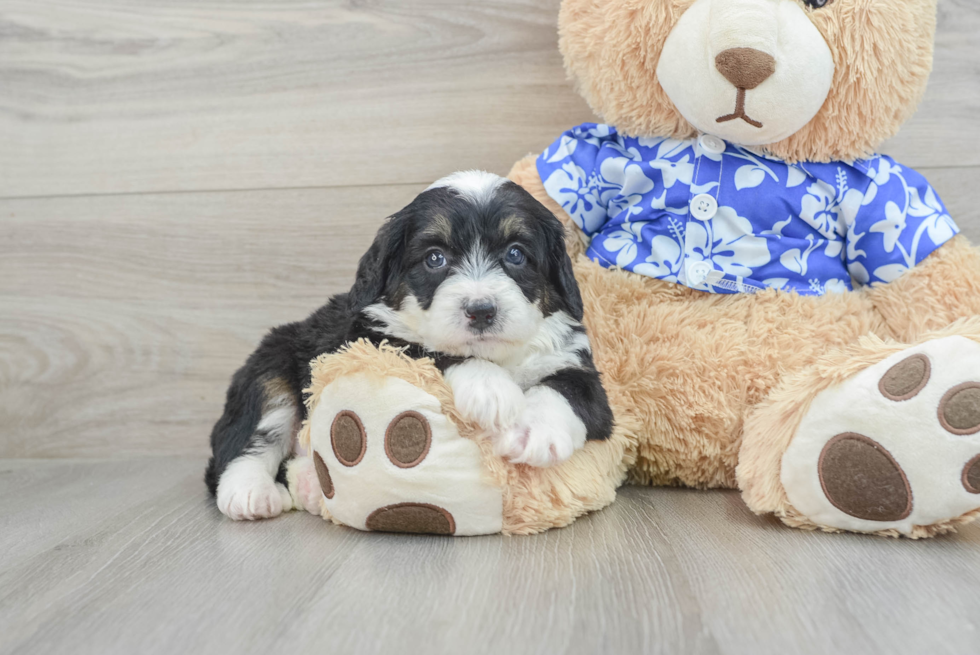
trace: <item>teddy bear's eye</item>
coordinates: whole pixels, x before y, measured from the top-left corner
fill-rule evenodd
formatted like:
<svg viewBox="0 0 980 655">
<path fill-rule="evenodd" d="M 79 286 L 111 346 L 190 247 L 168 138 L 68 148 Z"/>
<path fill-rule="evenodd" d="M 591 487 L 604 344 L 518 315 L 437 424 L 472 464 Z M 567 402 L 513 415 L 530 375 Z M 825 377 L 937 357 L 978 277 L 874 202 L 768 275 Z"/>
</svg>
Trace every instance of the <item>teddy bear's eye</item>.
<svg viewBox="0 0 980 655">
<path fill-rule="evenodd" d="M 818 9 L 822 8 L 831 4 L 835 0 L 803 0 L 808 7 L 812 9 Z"/>
</svg>

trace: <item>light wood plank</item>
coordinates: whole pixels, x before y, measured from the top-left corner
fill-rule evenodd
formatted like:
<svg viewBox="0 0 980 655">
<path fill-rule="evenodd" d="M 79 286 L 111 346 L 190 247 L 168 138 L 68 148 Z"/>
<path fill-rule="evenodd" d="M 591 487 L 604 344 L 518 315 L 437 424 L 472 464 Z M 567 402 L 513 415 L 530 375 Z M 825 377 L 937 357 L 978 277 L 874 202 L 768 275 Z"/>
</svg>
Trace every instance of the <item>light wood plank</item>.
<svg viewBox="0 0 980 655">
<path fill-rule="evenodd" d="M 350 288 L 359 256 L 365 252 L 383 218 L 408 203 L 423 187 L 411 186 L 296 191 L 172 194 L 0 202 L 4 238 L 0 239 L 0 442 L 2 456 L 30 457 L 75 456 L 95 457 L 137 453 L 204 453 L 211 425 L 220 413 L 227 382 L 270 326 L 304 318 L 330 296 Z"/>
<path fill-rule="evenodd" d="M 862 535 L 814 533 L 788 529 L 772 517 L 756 517 L 749 512 L 737 494 L 731 492 L 709 500 L 696 490 L 666 489 L 655 496 L 647 496 L 637 487 L 626 492 L 647 507 L 656 507 L 657 513 L 645 512 L 646 518 L 675 546 L 681 568 L 688 576 L 714 637 L 732 653 L 752 655 L 760 643 L 766 652 L 865 653 L 965 653 L 973 647 L 980 621 L 975 605 L 980 598 L 980 529 L 974 524 L 955 537 L 921 541 L 887 540 Z M 762 615 L 772 619 L 763 625 L 756 619 Z"/>
<path fill-rule="evenodd" d="M 0 241 L 0 445 L 0 457 L 104 457 L 145 454 L 203 454 L 211 426 L 219 415 L 227 382 L 269 327 L 304 317 L 329 297 L 350 287 L 357 262 L 383 218 L 407 203 L 423 186 L 409 185 L 395 187 L 174 194 L 0 201 L 3 237 Z M 968 236 L 980 244 L 980 213 L 971 195 L 978 169 L 930 170 L 930 177 Z"/>
<path fill-rule="evenodd" d="M 2 0 L 0 18 L 6 26 L 0 52 L 0 196 L 213 189 L 273 188 L 430 182 L 453 170 L 476 167 L 503 173 L 526 152 L 542 149 L 565 128 L 590 119 L 592 113 L 566 82 L 556 43 L 557 0 L 450 0 L 366 3 L 248 0 L 241 2 L 175 0 L 162 4 L 139 0 Z"/>
<path fill-rule="evenodd" d="M 980 113 L 980 25 L 980 4 L 972 0 L 939 0 L 937 32 L 933 72 L 925 95 L 917 112 L 895 137 L 882 146 L 882 151 L 893 156 L 901 163 L 916 168 L 951 166 L 974 166 L 980 164 L 980 130 L 975 117 Z"/>
<path fill-rule="evenodd" d="M 969 526 L 957 535 L 921 542 L 796 531 L 750 514 L 736 493 L 626 487 L 612 506 L 562 529 L 531 537 L 442 538 L 359 533 L 298 513 L 259 523 L 234 523 L 220 516 L 205 495 L 200 477 L 203 460 L 160 458 L 146 461 L 0 463 L 0 495 L 29 501 L 0 505 L 0 652 L 147 653 L 450 653 L 707 653 L 741 654 L 858 652 L 863 653 L 962 653 L 971 651 L 980 619 L 980 526 Z"/>
<path fill-rule="evenodd" d="M 502 172 L 525 153 L 541 150 L 567 128 L 595 117 L 566 79 L 556 42 L 557 0 L 439 0 L 360 3 L 250 0 L 238 2 L 175 0 L 163 4 L 142 0 L 1 0 L 0 11 L 0 197 L 183 190 L 309 187 L 429 182 L 452 170 L 475 167 Z M 941 0 L 935 73 L 921 111 L 885 149 L 913 167 L 980 165 L 975 117 L 980 111 L 980 72 L 975 54 L 980 48 L 980 5 L 970 0 Z"/>
</svg>

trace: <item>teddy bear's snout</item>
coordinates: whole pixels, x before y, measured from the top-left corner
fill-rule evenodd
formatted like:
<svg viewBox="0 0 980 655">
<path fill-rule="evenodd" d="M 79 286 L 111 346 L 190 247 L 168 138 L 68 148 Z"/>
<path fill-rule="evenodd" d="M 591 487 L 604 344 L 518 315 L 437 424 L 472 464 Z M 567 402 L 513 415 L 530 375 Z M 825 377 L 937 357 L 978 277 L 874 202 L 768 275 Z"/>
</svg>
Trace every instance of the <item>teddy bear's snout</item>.
<svg viewBox="0 0 980 655">
<path fill-rule="evenodd" d="M 776 65 L 776 61 L 774 57 L 757 49 L 745 47 L 728 48 L 718 54 L 715 60 L 715 66 L 722 75 L 738 89 L 750 90 L 757 87 L 774 74 Z"/>
</svg>

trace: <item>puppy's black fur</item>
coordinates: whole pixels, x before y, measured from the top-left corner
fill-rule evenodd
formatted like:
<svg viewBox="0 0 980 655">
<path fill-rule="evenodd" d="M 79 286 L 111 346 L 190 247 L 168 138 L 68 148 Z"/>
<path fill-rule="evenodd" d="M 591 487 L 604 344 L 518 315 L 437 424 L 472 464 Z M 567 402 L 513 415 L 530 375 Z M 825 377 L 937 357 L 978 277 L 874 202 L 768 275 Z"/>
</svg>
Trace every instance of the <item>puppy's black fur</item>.
<svg viewBox="0 0 980 655">
<path fill-rule="evenodd" d="M 436 273 L 425 266 L 424 258 L 436 246 L 450 262 L 462 259 L 477 241 L 481 242 L 489 259 L 501 259 L 515 245 L 527 255 L 522 266 L 502 266 L 530 303 L 537 303 L 545 317 L 562 311 L 579 324 L 572 329 L 582 333 L 583 304 L 565 248 L 563 228 L 559 221 L 524 189 L 511 182 L 504 182 L 483 202 L 474 202 L 450 187 L 433 188 L 420 194 L 413 202 L 384 222 L 368 252 L 360 260 L 354 285 L 348 293 L 335 296 L 305 320 L 274 328 L 232 378 L 222 416 L 211 432 L 212 453 L 204 478 L 208 489 L 214 495 L 224 469 L 238 457 L 265 448 L 280 447 L 286 459 L 292 445 L 271 443 L 282 436 L 264 434 L 258 429 L 265 410 L 277 397 L 287 396 L 296 413 L 296 426 L 305 415 L 302 392 L 310 383 L 310 362 L 317 356 L 339 350 L 345 344 L 363 338 L 375 344 L 385 341 L 405 349 L 412 358 L 432 357 L 441 371 L 466 359 L 466 354 L 431 352 L 419 344 L 406 342 L 385 333 L 383 325 L 364 314 L 365 308 L 380 303 L 397 310 L 406 296 L 413 295 L 423 309 L 428 308 L 440 284 L 450 275 L 451 265 Z M 554 372 L 540 381 L 565 396 L 585 426 L 588 439 L 606 439 L 611 433 L 613 417 L 589 351 L 578 350 L 579 365 Z M 277 481 L 284 482 L 284 465 L 280 465 Z"/>
</svg>

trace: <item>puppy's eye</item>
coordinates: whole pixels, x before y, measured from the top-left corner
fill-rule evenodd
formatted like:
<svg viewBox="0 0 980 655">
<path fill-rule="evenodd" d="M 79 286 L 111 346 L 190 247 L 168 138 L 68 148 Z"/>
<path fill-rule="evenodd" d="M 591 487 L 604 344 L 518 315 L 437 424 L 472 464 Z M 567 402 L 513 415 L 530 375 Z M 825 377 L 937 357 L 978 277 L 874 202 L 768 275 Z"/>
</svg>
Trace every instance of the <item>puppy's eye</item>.
<svg viewBox="0 0 980 655">
<path fill-rule="evenodd" d="M 446 259 L 443 253 L 437 250 L 433 250 L 428 253 L 425 258 L 425 263 L 428 268 L 434 270 L 443 268 L 446 264 Z"/>
<path fill-rule="evenodd" d="M 831 4 L 835 0 L 803 0 L 806 5 L 811 9 L 818 9 L 822 8 Z"/>
<path fill-rule="evenodd" d="M 505 259 L 508 264 L 515 266 L 519 266 L 525 263 L 526 259 L 524 252 L 519 247 L 511 247 L 507 252 Z"/>
</svg>

